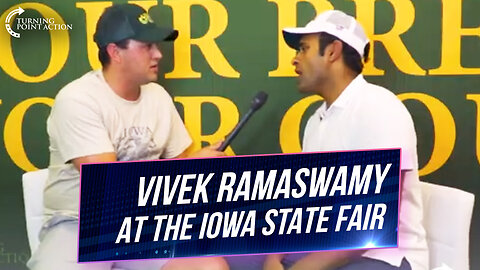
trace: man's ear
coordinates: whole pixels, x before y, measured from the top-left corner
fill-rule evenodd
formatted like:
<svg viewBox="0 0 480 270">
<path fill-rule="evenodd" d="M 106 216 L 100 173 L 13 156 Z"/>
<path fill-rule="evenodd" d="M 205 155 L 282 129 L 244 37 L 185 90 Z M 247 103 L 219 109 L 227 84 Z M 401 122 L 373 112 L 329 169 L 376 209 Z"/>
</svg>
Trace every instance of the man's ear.
<svg viewBox="0 0 480 270">
<path fill-rule="evenodd" d="M 117 63 L 121 61 L 120 53 L 119 49 L 117 45 L 113 43 L 109 43 L 107 46 L 106 50 L 110 58 L 110 62 L 112 63 L 115 62 Z"/>
<path fill-rule="evenodd" d="M 331 62 L 333 62 L 341 58 L 342 56 L 343 47 L 343 43 L 339 40 L 334 40 L 326 49 L 326 55 L 328 56 L 328 60 Z"/>
</svg>

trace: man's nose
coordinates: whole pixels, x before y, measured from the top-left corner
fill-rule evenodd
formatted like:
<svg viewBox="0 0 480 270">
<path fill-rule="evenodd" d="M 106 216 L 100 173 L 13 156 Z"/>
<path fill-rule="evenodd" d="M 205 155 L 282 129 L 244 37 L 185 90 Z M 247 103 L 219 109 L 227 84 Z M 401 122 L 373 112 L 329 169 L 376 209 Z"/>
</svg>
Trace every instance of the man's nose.
<svg viewBox="0 0 480 270">
<path fill-rule="evenodd" d="M 154 44 L 154 46 L 152 46 L 153 54 L 153 58 L 158 59 L 156 60 L 160 60 L 163 56 L 160 49 L 157 44 Z"/>
<path fill-rule="evenodd" d="M 297 54 L 296 56 L 292 58 L 291 64 L 295 66 L 296 65 L 297 65 L 299 61 L 297 57 Z"/>
</svg>

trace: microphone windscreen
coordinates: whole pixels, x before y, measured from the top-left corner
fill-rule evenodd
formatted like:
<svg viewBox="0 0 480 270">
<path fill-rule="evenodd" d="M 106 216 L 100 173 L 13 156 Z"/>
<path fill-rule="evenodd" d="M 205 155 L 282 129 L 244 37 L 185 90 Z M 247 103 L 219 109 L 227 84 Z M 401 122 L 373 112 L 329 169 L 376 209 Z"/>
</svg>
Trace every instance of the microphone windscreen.
<svg viewBox="0 0 480 270">
<path fill-rule="evenodd" d="M 268 97 L 268 94 L 262 91 L 261 91 L 256 94 L 256 95 L 253 99 L 251 104 L 251 108 L 254 110 L 258 110 L 259 108 L 263 106 L 263 105 L 266 101 Z"/>
</svg>

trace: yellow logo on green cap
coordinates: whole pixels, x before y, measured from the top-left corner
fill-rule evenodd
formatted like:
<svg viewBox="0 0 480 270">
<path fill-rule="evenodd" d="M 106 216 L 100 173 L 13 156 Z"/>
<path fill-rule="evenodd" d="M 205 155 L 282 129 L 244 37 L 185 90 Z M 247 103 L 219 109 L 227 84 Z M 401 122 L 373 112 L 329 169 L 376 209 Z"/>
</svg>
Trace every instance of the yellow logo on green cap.
<svg viewBox="0 0 480 270">
<path fill-rule="evenodd" d="M 145 13 L 141 14 L 138 18 L 139 22 L 143 24 L 146 24 L 150 22 L 151 23 L 153 23 L 153 21 L 149 15 L 148 13 Z"/>
</svg>

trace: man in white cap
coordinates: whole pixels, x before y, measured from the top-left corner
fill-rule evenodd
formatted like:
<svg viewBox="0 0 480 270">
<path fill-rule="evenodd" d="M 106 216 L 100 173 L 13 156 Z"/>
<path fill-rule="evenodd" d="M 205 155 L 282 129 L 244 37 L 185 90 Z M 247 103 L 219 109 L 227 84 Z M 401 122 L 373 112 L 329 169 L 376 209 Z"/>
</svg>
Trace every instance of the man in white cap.
<svg viewBox="0 0 480 270">
<path fill-rule="evenodd" d="M 410 114 L 400 100 L 391 92 L 385 88 L 368 83 L 361 74 L 364 61 L 368 60 L 369 41 L 361 25 L 352 17 L 340 11 L 326 11 L 318 16 L 304 27 L 296 28 L 287 28 L 283 30 L 284 39 L 289 46 L 297 50 L 297 54 L 293 61 L 298 78 L 299 92 L 320 95 L 325 101 L 310 118 L 305 129 L 303 143 L 303 152 L 387 148 L 402 148 L 401 177 L 401 201 L 399 211 L 399 223 L 398 248 L 384 249 L 335 251 L 311 253 L 299 259 L 291 260 L 288 255 L 270 255 L 267 259 L 263 268 L 270 270 L 287 268 L 307 270 L 311 269 L 374 270 L 401 269 L 428 270 L 428 252 L 424 229 L 421 222 L 422 214 L 422 204 L 419 184 L 415 129 Z"/>
<path fill-rule="evenodd" d="M 40 246 L 32 256 L 27 265 L 30 269 L 41 270 L 105 270 L 116 269 L 131 270 L 212 269 L 221 270 L 229 268 L 222 258 L 202 258 L 194 259 L 126 261 L 81 264 L 77 262 L 78 222 L 80 183 L 79 167 L 83 163 L 92 163 L 186 157 L 186 150 L 192 142 L 171 98 L 164 88 L 156 83 L 158 76 L 158 62 L 163 57 L 156 43 L 164 41 L 173 41 L 178 35 L 176 30 L 157 26 L 146 11 L 138 5 L 130 4 L 120 4 L 107 8 L 98 21 L 94 38 L 99 48 L 99 58 L 103 69 L 91 71 L 64 87 L 57 95 L 47 122 L 47 128 L 50 140 L 50 157 L 49 174 L 44 193 L 44 205 L 46 221 L 42 229 Z M 225 153 L 216 150 L 220 145 L 205 147 L 192 155 L 199 157 L 221 156 Z"/>
</svg>

